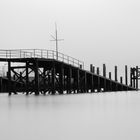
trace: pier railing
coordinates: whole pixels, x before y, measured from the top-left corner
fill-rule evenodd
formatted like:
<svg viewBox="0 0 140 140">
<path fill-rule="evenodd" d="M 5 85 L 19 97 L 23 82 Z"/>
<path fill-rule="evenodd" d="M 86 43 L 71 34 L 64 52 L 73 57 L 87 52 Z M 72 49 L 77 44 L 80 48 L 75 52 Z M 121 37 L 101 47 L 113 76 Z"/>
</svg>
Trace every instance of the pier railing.
<svg viewBox="0 0 140 140">
<path fill-rule="evenodd" d="M 0 50 L 0 58 L 10 59 L 13 58 L 20 58 L 18 59 L 23 58 L 42 58 L 53 59 L 63 62 L 70 64 L 74 66 L 75 66 L 79 67 L 84 68 L 84 62 L 81 61 L 72 57 L 59 52 L 57 52 L 53 50 L 37 49 L 17 49 L 15 50 Z"/>
</svg>

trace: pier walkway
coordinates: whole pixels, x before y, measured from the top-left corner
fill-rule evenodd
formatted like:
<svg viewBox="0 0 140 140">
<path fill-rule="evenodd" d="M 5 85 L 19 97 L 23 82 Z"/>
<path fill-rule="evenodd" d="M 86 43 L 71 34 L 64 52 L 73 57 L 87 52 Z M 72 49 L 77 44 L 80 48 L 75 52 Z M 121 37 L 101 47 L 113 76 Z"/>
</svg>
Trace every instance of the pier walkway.
<svg viewBox="0 0 140 140">
<path fill-rule="evenodd" d="M 21 49 L 17 50 L 0 50 L 0 62 L 7 62 L 8 68 L 7 76 L 5 79 L 7 82 L 3 85 L 3 82 L 1 82 L 0 87 L 5 86 L 10 96 L 12 93 L 17 94 L 22 91 L 28 95 L 34 93 L 35 95 L 44 94 L 69 94 L 76 93 L 103 92 L 119 91 L 138 90 L 138 80 L 134 75 L 133 70 L 131 67 L 130 78 L 130 85 L 128 85 L 128 80 L 127 65 L 125 68 L 125 84 L 121 81 L 123 81 L 121 76 L 118 82 L 117 72 L 117 68 L 115 65 L 115 80 L 111 79 L 111 73 L 109 73 L 109 79 L 106 75 L 106 67 L 104 63 L 103 68 L 103 76 L 99 74 L 99 69 L 98 67 L 96 73 L 94 65 L 90 65 L 90 70 L 88 71 L 84 69 L 84 62 L 78 60 L 72 57 L 65 55 L 61 53 L 56 53 L 55 51 L 51 50 L 29 49 Z"/>
</svg>

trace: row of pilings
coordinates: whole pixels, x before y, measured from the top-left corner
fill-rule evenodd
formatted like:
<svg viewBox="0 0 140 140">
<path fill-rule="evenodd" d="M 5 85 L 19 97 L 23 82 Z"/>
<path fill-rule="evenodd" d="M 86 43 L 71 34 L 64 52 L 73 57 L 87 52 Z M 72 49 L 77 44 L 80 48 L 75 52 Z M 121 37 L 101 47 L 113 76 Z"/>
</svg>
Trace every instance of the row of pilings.
<svg viewBox="0 0 140 140">
<path fill-rule="evenodd" d="M 130 76 L 129 81 L 130 79 L 130 84 L 128 84 L 128 67 L 129 66 L 125 65 L 125 77 L 124 82 L 125 80 L 124 84 L 127 86 L 129 86 L 135 88 L 137 91 L 138 89 L 138 85 L 139 75 L 140 77 L 139 72 L 140 68 L 137 67 L 139 66 L 133 67 L 131 67 L 130 70 Z M 118 68 L 116 65 L 114 68 L 114 81 L 119 82 L 123 84 L 123 78 L 122 75 L 118 81 Z M 96 67 L 91 64 L 90 67 L 90 72 L 94 73 L 98 75 L 100 75 L 100 71 L 99 67 L 95 68 Z M 103 77 L 107 77 L 106 72 L 106 66 L 107 65 L 103 64 Z M 112 75 L 111 72 L 108 73 L 110 81 L 112 79 Z"/>
</svg>

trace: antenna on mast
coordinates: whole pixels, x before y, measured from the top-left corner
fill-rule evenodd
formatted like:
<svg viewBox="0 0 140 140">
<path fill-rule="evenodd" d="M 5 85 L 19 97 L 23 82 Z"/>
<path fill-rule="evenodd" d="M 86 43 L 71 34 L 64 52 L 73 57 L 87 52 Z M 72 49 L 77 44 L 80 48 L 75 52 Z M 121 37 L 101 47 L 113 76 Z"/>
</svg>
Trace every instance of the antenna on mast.
<svg viewBox="0 0 140 140">
<path fill-rule="evenodd" d="M 55 21 L 55 36 L 51 35 L 51 37 L 54 39 L 49 41 L 55 41 L 56 45 L 56 58 L 58 61 L 58 41 L 63 41 L 65 39 L 58 39 L 58 38 L 57 25 Z"/>
</svg>

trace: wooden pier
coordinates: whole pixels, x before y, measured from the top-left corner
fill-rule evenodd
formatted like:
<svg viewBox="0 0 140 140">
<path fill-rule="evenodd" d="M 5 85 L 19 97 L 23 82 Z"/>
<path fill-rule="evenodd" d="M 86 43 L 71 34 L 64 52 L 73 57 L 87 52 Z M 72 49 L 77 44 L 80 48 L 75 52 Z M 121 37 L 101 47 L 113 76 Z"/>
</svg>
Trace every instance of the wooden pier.
<svg viewBox="0 0 140 140">
<path fill-rule="evenodd" d="M 0 50 L 0 62 L 7 62 L 8 66 L 7 78 L 5 78 L 7 86 L 7 92 L 11 95 L 12 93 L 17 94 L 21 91 L 27 95 L 32 93 L 36 95 L 43 94 L 62 94 L 83 93 L 104 92 L 119 91 L 138 90 L 139 68 L 131 68 L 130 73 L 130 85 L 128 85 L 128 69 L 125 65 L 125 83 L 123 83 L 123 79 L 121 76 L 119 81 L 118 79 L 117 70 L 117 66 L 115 66 L 115 79 L 113 80 L 110 71 L 109 73 L 109 77 L 107 77 L 106 70 L 106 66 L 107 65 L 103 64 L 103 75 L 100 75 L 99 67 L 95 68 L 91 63 L 89 72 L 84 69 L 84 63 L 80 61 L 69 56 L 65 55 L 61 53 L 57 53 L 56 57 L 56 52 L 51 50 L 45 50 L 29 49 L 25 50 Z M 5 80 L 2 77 L 1 81 Z M 1 89 L 3 85 L 4 86 L 1 82 Z"/>
</svg>

